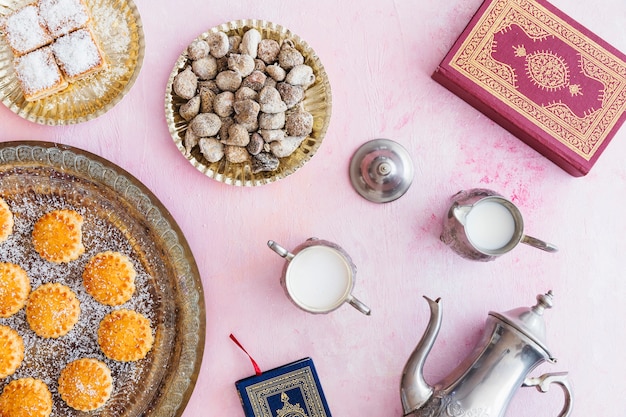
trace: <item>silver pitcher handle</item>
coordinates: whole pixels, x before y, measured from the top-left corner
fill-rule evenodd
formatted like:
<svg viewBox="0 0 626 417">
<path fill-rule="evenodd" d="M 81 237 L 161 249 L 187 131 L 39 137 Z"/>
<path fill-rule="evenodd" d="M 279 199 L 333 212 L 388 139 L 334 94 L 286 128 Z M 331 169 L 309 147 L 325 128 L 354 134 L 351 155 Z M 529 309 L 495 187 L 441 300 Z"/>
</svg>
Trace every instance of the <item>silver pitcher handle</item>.
<svg viewBox="0 0 626 417">
<path fill-rule="evenodd" d="M 535 378 L 527 378 L 522 385 L 524 387 L 530 387 L 535 386 L 538 391 L 543 392 L 547 392 L 551 383 L 554 383 L 560 385 L 564 392 L 565 396 L 565 402 L 563 408 L 557 417 L 565 417 L 569 416 L 572 410 L 573 404 L 572 392 L 567 375 L 567 372 L 559 372 L 557 373 L 548 373 Z"/>
<path fill-rule="evenodd" d="M 347 298 L 347 300 L 351 306 L 352 306 L 362 313 L 369 316 L 371 313 L 371 309 L 366 305 L 355 297 L 351 295 Z"/>
<path fill-rule="evenodd" d="M 284 258 L 288 261 L 291 261 L 294 257 L 295 255 L 275 242 L 271 240 L 270 239 L 267 243 L 270 249 L 271 249 L 275 252 L 280 256 Z"/>
<path fill-rule="evenodd" d="M 558 247 L 552 244 L 530 236 L 524 235 L 521 240 L 521 242 L 530 246 L 543 250 L 547 252 L 558 252 Z"/>
</svg>

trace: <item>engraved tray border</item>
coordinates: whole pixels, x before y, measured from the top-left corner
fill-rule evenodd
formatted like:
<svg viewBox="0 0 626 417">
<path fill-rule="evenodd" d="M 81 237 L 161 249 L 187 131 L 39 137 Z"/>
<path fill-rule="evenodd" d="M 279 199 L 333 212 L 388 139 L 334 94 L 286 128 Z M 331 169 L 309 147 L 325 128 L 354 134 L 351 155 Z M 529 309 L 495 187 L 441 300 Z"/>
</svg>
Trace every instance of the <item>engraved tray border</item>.
<svg viewBox="0 0 626 417">
<path fill-rule="evenodd" d="M 0 166 L 33 166 L 50 168 L 91 181 L 99 186 L 108 188 L 120 198 L 135 207 L 145 225 L 151 230 L 176 274 L 176 281 L 180 291 L 175 302 L 177 313 L 175 337 L 176 341 L 167 369 L 153 397 L 145 409 L 137 410 L 137 414 L 154 417 L 178 417 L 182 414 L 194 388 L 201 365 L 204 349 L 206 320 L 203 290 L 198 268 L 189 246 L 180 229 L 169 212 L 150 190 L 130 174 L 111 162 L 92 153 L 67 145 L 36 141 L 15 141 L 0 143 Z"/>
</svg>

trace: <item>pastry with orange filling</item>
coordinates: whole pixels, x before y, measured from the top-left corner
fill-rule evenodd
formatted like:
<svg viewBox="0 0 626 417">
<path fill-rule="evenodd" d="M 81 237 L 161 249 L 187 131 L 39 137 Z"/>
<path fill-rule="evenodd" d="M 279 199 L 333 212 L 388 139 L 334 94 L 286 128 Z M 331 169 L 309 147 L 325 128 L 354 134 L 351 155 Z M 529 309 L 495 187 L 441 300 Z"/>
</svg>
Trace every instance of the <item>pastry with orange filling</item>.
<svg viewBox="0 0 626 417">
<path fill-rule="evenodd" d="M 0 325 L 0 379 L 3 379 L 13 374 L 21 364 L 24 358 L 24 345 L 21 336 L 13 329 L 7 326 Z"/>
<path fill-rule="evenodd" d="M 7 318 L 18 312 L 25 304 L 31 289 L 29 277 L 25 271 L 18 265 L 12 263 L 0 262 L 0 318 Z"/>
<path fill-rule="evenodd" d="M 82 242 L 82 231 L 83 217 L 75 211 L 66 209 L 50 211 L 45 214 L 35 223 L 32 234 L 32 238 L 34 247 L 41 257 L 53 263 L 67 263 L 76 259 L 84 253 L 85 249 Z"/>
<path fill-rule="evenodd" d="M 52 411 L 52 395 L 46 384 L 42 380 L 31 378 L 22 378 L 10 382 L 4 389 L 0 397 L 0 416 L 5 417 L 48 417 Z"/>
<path fill-rule="evenodd" d="M 111 251 L 99 253 L 90 259 L 83 272 L 83 283 L 88 294 L 101 303 L 106 305 L 115 306 L 123 304 L 131 298 L 135 290 L 135 282 L 136 272 L 132 263 L 128 257 L 122 253 Z"/>
<path fill-rule="evenodd" d="M 61 372 L 58 382 L 58 390 L 61 397 L 70 407 L 80 411 L 93 411 L 103 406 L 108 400 L 111 394 L 113 387 L 113 382 L 110 370 L 104 362 L 91 358 L 82 358 L 69 363 Z"/>
<path fill-rule="evenodd" d="M 0 197 L 0 243 L 1 243 L 8 239 L 13 230 L 14 222 L 12 213 L 7 203 Z"/>
<path fill-rule="evenodd" d="M 74 326 L 78 321 L 80 313 L 80 303 L 73 291 L 67 286 L 57 283 L 48 283 L 40 286 L 31 293 L 26 306 L 26 318 L 30 327 L 38 336 L 46 338 L 57 338 L 66 335 Z"/>
<path fill-rule="evenodd" d="M 132 310 L 121 309 L 112 312 L 105 316 L 100 323 L 98 331 L 98 343 L 104 354 L 109 358 L 114 360 L 123 362 L 140 360 L 145 357 L 152 347 L 154 340 L 149 320 L 141 314 Z"/>
</svg>

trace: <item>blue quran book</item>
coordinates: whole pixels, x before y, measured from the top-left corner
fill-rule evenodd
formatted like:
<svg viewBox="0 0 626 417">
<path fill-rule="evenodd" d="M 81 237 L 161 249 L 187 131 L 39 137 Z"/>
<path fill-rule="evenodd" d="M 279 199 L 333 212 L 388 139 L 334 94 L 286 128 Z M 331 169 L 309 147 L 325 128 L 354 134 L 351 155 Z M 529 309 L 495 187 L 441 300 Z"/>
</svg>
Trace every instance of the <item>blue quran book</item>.
<svg viewBox="0 0 626 417">
<path fill-rule="evenodd" d="M 305 358 L 286 365 L 235 382 L 246 417 L 331 417 L 315 367 L 311 358 Z"/>
</svg>

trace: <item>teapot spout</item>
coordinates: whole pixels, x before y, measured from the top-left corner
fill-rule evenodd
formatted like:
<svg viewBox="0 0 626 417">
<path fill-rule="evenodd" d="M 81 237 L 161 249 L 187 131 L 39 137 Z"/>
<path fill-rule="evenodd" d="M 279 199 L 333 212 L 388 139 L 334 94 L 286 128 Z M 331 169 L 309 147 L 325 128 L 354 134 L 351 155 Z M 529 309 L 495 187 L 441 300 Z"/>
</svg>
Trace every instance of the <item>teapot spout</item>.
<svg viewBox="0 0 626 417">
<path fill-rule="evenodd" d="M 439 297 L 434 301 L 425 296 L 430 308 L 430 319 L 425 331 L 420 341 L 408 360 L 403 371 L 401 383 L 401 399 L 405 416 L 421 408 L 432 396 L 434 388 L 427 383 L 423 376 L 423 368 L 427 357 L 431 350 L 440 329 L 442 317 L 442 312 Z"/>
</svg>

